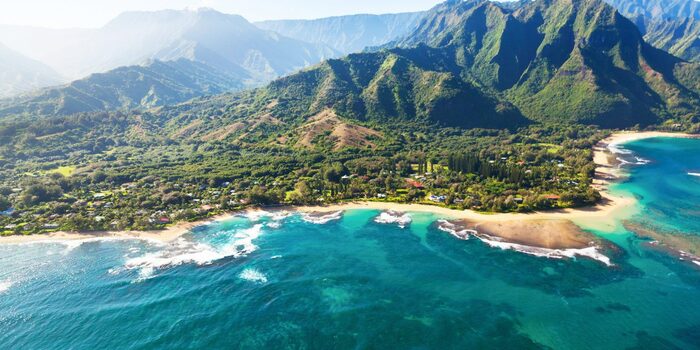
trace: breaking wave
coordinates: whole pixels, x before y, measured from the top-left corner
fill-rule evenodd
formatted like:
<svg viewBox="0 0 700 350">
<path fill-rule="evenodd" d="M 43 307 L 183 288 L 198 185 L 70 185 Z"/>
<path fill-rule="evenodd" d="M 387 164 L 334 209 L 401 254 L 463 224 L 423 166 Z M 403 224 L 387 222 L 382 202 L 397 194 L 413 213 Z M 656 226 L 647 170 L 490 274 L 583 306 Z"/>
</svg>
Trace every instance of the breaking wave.
<svg viewBox="0 0 700 350">
<path fill-rule="evenodd" d="M 610 259 L 599 251 L 597 247 L 593 246 L 577 249 L 554 249 L 530 246 L 521 244 L 507 242 L 500 238 L 480 233 L 478 231 L 464 228 L 458 225 L 445 220 L 438 220 L 438 228 L 442 231 L 447 232 L 456 237 L 463 240 L 468 240 L 469 236 L 473 236 L 489 246 L 506 250 L 511 250 L 530 255 L 541 257 L 558 259 L 565 258 L 573 258 L 577 256 L 586 257 L 599 261 L 608 266 L 612 266 Z"/>
<path fill-rule="evenodd" d="M 622 145 L 618 144 L 609 144 L 608 147 L 609 151 L 614 154 L 619 154 L 628 155 L 633 153 L 632 151 L 625 149 Z"/>
<path fill-rule="evenodd" d="M 273 211 L 271 212 L 263 210 L 252 210 L 254 211 L 249 211 L 242 215 L 251 221 L 255 222 L 259 221 L 264 218 L 268 218 L 274 221 L 280 221 L 290 217 L 292 213 L 288 211 Z"/>
<path fill-rule="evenodd" d="M 633 159 L 626 159 L 622 157 L 617 157 L 616 159 L 623 165 L 645 165 L 650 163 L 650 161 L 646 159 L 639 157 L 634 156 Z"/>
<path fill-rule="evenodd" d="M 239 276 L 241 279 L 256 283 L 263 284 L 268 282 L 267 276 L 264 274 L 255 269 L 249 268 L 247 268 L 240 273 Z"/>
<path fill-rule="evenodd" d="M 511 250 L 535 256 L 549 258 L 559 259 L 564 258 L 587 257 L 601 262 L 608 266 L 612 266 L 613 265 L 608 257 L 598 251 L 597 247 L 593 246 L 577 249 L 555 249 L 536 247 L 513 243 L 505 242 L 497 239 L 497 238 L 484 235 L 478 235 L 477 237 L 483 242 L 492 247 L 499 248 L 503 250 Z"/>
<path fill-rule="evenodd" d="M 438 229 L 442 231 L 446 232 L 460 239 L 464 240 L 468 240 L 470 235 L 474 235 L 477 234 L 477 231 L 464 228 L 457 225 L 446 220 L 438 220 Z"/>
<path fill-rule="evenodd" d="M 237 258 L 245 256 L 253 252 L 259 248 L 253 243 L 262 233 L 263 224 L 257 224 L 251 228 L 240 231 L 234 234 L 230 242 L 220 247 L 215 247 L 209 244 L 194 242 L 181 238 L 174 242 L 166 246 L 162 250 L 146 254 L 141 256 L 128 259 L 123 266 L 123 270 L 139 270 L 139 280 L 150 278 L 156 270 L 172 267 L 185 264 L 208 265 L 218 260 L 230 257 Z"/>
<path fill-rule="evenodd" d="M 14 284 L 14 282 L 10 280 L 6 280 L 4 281 L 0 281 L 0 294 L 7 292 Z"/>
<path fill-rule="evenodd" d="M 692 172 L 688 172 L 687 174 L 691 176 L 698 177 L 700 177 L 700 173 Z"/>
<path fill-rule="evenodd" d="M 396 212 L 398 211 L 389 210 L 382 213 L 373 220 L 377 223 L 384 224 L 397 224 L 400 228 L 404 228 L 413 221 L 410 215 L 406 213 Z"/>
<path fill-rule="evenodd" d="M 608 149 L 612 154 L 619 155 L 616 159 L 622 165 L 647 165 L 652 161 L 634 155 L 634 153 L 630 150 L 623 148 L 623 146 L 618 144 L 608 144 Z"/>
<path fill-rule="evenodd" d="M 330 213 L 325 214 L 303 213 L 302 216 L 302 220 L 309 223 L 318 224 L 325 224 L 329 222 L 341 219 L 344 211 L 337 211 Z"/>
</svg>

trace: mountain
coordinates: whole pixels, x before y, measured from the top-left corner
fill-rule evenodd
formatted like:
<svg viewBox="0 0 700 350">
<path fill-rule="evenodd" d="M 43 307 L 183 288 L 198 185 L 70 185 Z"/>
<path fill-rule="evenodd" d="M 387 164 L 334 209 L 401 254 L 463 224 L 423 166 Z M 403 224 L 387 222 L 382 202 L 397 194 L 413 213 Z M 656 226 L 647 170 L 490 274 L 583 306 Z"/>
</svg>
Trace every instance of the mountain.
<svg viewBox="0 0 700 350">
<path fill-rule="evenodd" d="M 181 11 L 169 10 L 153 12 L 128 12 L 119 16 L 100 29 L 64 30 L 53 30 L 6 26 L 0 27 L 0 41 L 4 41 L 19 51 L 47 64 L 63 74 L 72 78 L 81 78 L 91 73 L 102 72 L 122 66 L 142 64 L 150 60 L 174 60 L 183 58 L 204 63 L 225 72 L 238 75 L 247 74 L 253 84 L 258 84 L 318 62 L 325 58 L 336 56 L 337 52 L 325 46 L 298 41 L 275 33 L 259 29 L 240 16 L 224 14 L 210 9 Z"/>
<path fill-rule="evenodd" d="M 644 24 L 645 38 L 651 44 L 670 53 L 687 60 L 696 62 L 700 62 L 700 20 L 691 18 L 677 19 L 658 19 L 649 21 Z"/>
<path fill-rule="evenodd" d="M 301 41 L 326 45 L 344 54 L 360 52 L 366 48 L 382 45 L 410 33 L 418 24 L 425 12 L 415 12 L 407 13 L 376 15 L 365 14 L 333 17 L 310 20 L 277 20 L 256 22 L 255 25 L 263 29 L 273 31 Z"/>
<path fill-rule="evenodd" d="M 488 1 L 466 1 L 452 0 L 436 6 L 424 16 L 415 31 L 396 42 L 396 47 L 329 60 L 295 74 L 277 80 L 265 87 L 241 94 L 198 99 L 192 103 L 161 109 L 153 117 L 175 128 L 187 127 L 188 134 L 205 135 L 214 131 L 217 139 L 239 133 L 250 135 L 248 127 L 263 128 L 266 134 L 273 131 L 294 136 L 302 125 L 323 119 L 326 125 L 337 125 L 339 119 L 351 126 L 381 126 L 418 123 L 467 128 L 509 128 L 530 123 L 581 123 L 613 128 L 652 124 L 672 120 L 689 120 L 700 111 L 700 66 L 686 62 L 646 43 L 636 26 L 607 3 L 597 0 L 535 0 L 513 9 Z M 207 123 L 200 121 L 206 115 Z"/>
<path fill-rule="evenodd" d="M 180 59 L 176 61 L 154 61 L 144 66 L 133 66 L 121 67 L 105 73 L 97 73 L 63 86 L 51 88 L 5 100 L 0 100 L 0 116 L 35 115 L 66 115 L 75 113 L 152 107 L 179 103 L 203 95 L 212 95 L 240 89 L 244 86 L 241 78 L 194 61 Z"/>
<path fill-rule="evenodd" d="M 434 8 L 411 36 L 398 42 L 401 47 L 424 45 L 440 50 L 440 58 L 431 61 L 445 62 L 435 69 L 449 68 L 456 74 L 479 85 L 502 94 L 532 120 L 591 123 L 607 127 L 618 127 L 659 122 L 659 118 L 683 117 L 698 110 L 698 95 L 695 82 L 687 77 L 696 75 L 698 68 L 647 44 L 634 24 L 601 0 L 537 0 L 525 4 L 515 10 L 509 10 L 487 1 L 449 1 Z"/>
<path fill-rule="evenodd" d="M 605 0 L 626 16 L 633 18 L 639 17 L 661 19 L 668 19 L 689 18 L 700 19 L 700 2 L 693 0 Z"/>
<path fill-rule="evenodd" d="M 50 68 L 37 61 L 33 60 L 18 53 L 1 44 L 0 45 L 0 97 L 7 97 L 39 88 L 60 84 L 64 82 L 63 78 L 57 73 Z"/>
<path fill-rule="evenodd" d="M 700 109 L 700 66 L 679 59 L 646 43 L 634 24 L 608 5 L 598 0 L 536 0 L 512 11 L 489 1 L 450 1 L 432 9 L 412 34 L 398 41 L 398 47 L 350 55 L 341 59 L 333 59 L 273 82 L 266 87 L 240 94 L 203 98 L 176 106 L 164 108 L 149 116 L 179 136 L 203 140 L 235 140 L 241 142 L 267 142 L 297 145 L 318 137 L 342 143 L 336 136 L 339 123 L 345 123 L 344 129 L 353 129 L 361 140 L 353 144 L 371 144 L 374 133 L 359 127 L 368 127 L 371 131 L 421 125 L 468 128 L 511 128 L 534 123 L 593 124 L 609 128 L 619 128 L 658 123 L 671 120 L 692 122 Z M 206 123 L 201 122 L 202 116 L 209 116 Z"/>
<path fill-rule="evenodd" d="M 654 46 L 687 60 L 694 61 L 700 61 L 700 2 L 693 0 L 653 0 L 649 1 L 635 0 L 606 0 L 612 5 L 618 9 L 622 14 L 635 22 L 640 30 L 644 35 L 645 40 Z"/>
</svg>

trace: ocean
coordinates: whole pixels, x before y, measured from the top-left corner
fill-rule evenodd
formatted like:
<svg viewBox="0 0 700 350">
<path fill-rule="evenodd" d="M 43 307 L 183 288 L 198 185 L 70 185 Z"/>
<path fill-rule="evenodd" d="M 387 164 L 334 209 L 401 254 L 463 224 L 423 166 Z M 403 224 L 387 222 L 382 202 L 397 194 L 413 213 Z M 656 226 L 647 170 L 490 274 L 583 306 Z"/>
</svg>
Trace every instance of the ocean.
<svg viewBox="0 0 700 350">
<path fill-rule="evenodd" d="M 0 246 L 0 348 L 5 349 L 231 349 L 409 349 L 449 349 L 456 348 L 507 349 L 549 348 L 560 349 L 700 349 L 700 270 L 696 264 L 628 231 L 635 227 L 652 227 L 666 235 L 679 235 L 691 239 L 700 232 L 700 176 L 700 140 L 658 138 L 638 141 L 625 145 L 619 156 L 629 162 L 629 179 L 612 186 L 611 191 L 635 196 L 640 201 L 635 211 L 622 215 L 616 228 L 598 231 L 593 223 L 577 223 L 618 246 L 610 266 L 588 258 L 550 259 L 492 247 L 477 239 L 461 240 L 439 229 L 436 214 L 410 213 L 401 219 L 373 210 L 351 210 L 322 217 L 309 217 L 299 213 L 259 213 L 199 227 L 171 244 L 134 240 L 91 240 L 72 242 L 50 242 Z"/>
</svg>

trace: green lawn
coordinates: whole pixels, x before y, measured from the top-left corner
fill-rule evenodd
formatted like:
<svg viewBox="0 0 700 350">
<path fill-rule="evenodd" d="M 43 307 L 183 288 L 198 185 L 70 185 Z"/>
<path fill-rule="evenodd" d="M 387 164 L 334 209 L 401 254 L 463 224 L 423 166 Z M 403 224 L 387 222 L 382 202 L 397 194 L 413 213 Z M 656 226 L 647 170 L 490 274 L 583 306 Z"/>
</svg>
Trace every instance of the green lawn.
<svg viewBox="0 0 700 350">
<path fill-rule="evenodd" d="M 77 167 L 73 166 L 62 166 L 55 169 L 50 170 L 45 173 L 49 174 L 58 173 L 64 176 L 65 177 L 69 177 L 74 174 L 75 170 L 76 171 Z"/>
</svg>

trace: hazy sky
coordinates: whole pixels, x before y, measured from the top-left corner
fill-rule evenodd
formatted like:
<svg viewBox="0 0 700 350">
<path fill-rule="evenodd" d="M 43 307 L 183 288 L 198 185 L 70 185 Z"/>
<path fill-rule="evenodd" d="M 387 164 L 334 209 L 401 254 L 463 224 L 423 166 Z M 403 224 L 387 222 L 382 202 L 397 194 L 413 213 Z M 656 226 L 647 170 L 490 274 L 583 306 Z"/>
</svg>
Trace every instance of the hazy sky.
<svg viewBox="0 0 700 350">
<path fill-rule="evenodd" d="M 68 27 L 100 27 L 123 11 L 138 10 L 182 9 L 187 8 L 210 7 L 222 12 L 240 14 L 252 21 L 268 19 L 297 18 L 314 18 L 357 13 L 386 13 L 425 10 L 442 1 L 440 0 L 0 0 L 0 24 L 15 24 L 57 28 Z"/>
</svg>

